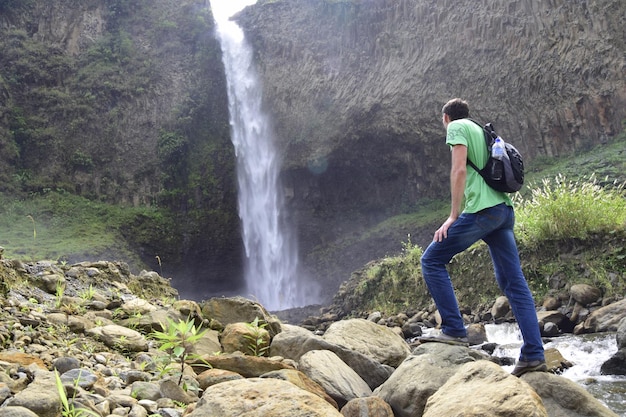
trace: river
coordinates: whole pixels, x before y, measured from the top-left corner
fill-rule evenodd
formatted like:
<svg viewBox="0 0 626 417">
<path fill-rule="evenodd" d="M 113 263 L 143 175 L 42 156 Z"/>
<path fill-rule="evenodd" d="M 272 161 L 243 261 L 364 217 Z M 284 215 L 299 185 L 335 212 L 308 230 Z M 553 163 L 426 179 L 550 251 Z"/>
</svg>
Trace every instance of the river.
<svg viewBox="0 0 626 417">
<path fill-rule="evenodd" d="M 626 417 L 626 377 L 601 375 L 600 368 L 602 364 L 617 352 L 616 333 L 584 334 L 579 336 L 569 334 L 552 338 L 544 345 L 545 349 L 556 348 L 566 360 L 571 362 L 573 366 L 563 372 L 562 376 L 579 384 L 611 410 L 622 417 Z M 488 341 L 498 344 L 498 349 L 494 352 L 494 356 L 518 358 L 521 344 L 520 334 L 516 324 L 487 324 L 486 328 Z M 508 371 L 512 370 L 513 366 L 505 367 Z"/>
</svg>

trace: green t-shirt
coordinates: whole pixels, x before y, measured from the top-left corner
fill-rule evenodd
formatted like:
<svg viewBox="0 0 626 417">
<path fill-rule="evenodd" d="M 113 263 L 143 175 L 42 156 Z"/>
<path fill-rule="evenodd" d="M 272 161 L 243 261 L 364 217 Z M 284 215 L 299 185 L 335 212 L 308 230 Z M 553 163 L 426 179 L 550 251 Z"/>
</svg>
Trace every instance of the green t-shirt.
<svg viewBox="0 0 626 417">
<path fill-rule="evenodd" d="M 482 128 L 480 126 L 468 119 L 459 119 L 449 123 L 447 127 L 447 132 L 446 143 L 452 147 L 454 145 L 463 145 L 467 147 L 467 154 L 469 159 L 478 167 L 482 167 L 486 164 L 488 157 L 488 153 Z M 495 206 L 502 203 L 512 206 L 512 202 L 509 196 L 505 193 L 496 191 L 489 186 L 480 175 L 468 164 L 467 171 L 466 183 L 464 192 L 465 204 L 463 212 L 468 213 L 475 213 L 484 209 Z"/>
</svg>

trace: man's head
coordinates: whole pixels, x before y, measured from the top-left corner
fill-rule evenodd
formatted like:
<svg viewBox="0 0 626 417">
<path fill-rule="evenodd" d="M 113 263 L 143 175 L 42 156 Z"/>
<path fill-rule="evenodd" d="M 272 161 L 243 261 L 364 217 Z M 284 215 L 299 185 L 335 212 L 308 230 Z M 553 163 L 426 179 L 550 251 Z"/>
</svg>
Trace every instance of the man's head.
<svg viewBox="0 0 626 417">
<path fill-rule="evenodd" d="M 444 119 L 449 118 L 448 123 L 454 120 L 463 119 L 469 117 L 469 108 L 468 103 L 459 98 L 454 98 L 446 103 L 442 108 L 442 112 Z M 445 119 L 443 124 L 446 124 Z"/>
</svg>

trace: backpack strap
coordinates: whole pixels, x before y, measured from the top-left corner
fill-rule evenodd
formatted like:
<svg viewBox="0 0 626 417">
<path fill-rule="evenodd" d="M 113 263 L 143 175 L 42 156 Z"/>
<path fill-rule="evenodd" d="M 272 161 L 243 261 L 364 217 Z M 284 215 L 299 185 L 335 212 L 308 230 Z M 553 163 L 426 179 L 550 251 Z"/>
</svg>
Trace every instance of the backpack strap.
<svg viewBox="0 0 626 417">
<path fill-rule="evenodd" d="M 489 154 L 490 153 L 491 139 L 491 135 L 482 124 L 470 118 L 467 119 L 471 121 L 480 127 L 483 133 L 484 138 L 488 153 Z M 467 165 L 471 166 L 472 168 L 484 178 L 484 174 L 481 169 L 480 169 L 471 161 L 467 157 Z"/>
</svg>

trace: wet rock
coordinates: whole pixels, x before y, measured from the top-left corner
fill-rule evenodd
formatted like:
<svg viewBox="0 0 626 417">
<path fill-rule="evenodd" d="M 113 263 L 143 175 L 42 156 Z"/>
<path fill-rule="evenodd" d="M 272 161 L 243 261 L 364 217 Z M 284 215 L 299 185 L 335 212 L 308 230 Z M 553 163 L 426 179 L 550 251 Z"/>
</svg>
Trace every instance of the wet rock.
<svg viewBox="0 0 626 417">
<path fill-rule="evenodd" d="M 541 398 L 544 406 L 550 416 L 587 417 L 617 417 L 617 415 L 609 410 L 592 396 L 583 388 L 574 382 L 549 373 L 532 372 L 523 375 L 520 379 L 530 385 Z"/>
</svg>

